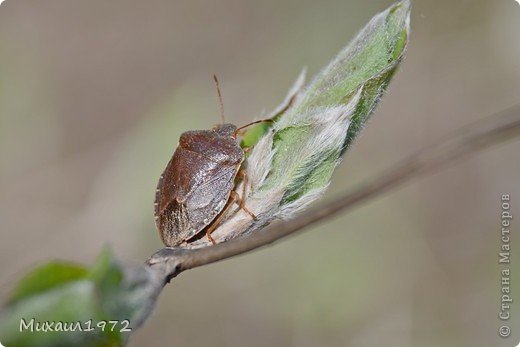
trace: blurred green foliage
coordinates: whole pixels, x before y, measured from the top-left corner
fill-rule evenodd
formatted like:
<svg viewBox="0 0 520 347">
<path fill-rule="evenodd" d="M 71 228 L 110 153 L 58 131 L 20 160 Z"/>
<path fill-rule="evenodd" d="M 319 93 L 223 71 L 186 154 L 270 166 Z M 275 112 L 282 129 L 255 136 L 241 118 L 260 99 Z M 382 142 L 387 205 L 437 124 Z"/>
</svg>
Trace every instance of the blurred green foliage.
<svg viewBox="0 0 520 347">
<path fill-rule="evenodd" d="M 124 297 L 123 276 L 123 269 L 110 251 L 105 249 L 90 269 L 76 264 L 61 262 L 51 262 L 35 269 L 19 281 L 11 299 L 0 315 L 0 340 L 8 346 L 40 347 L 81 346 L 116 346 L 122 344 L 123 336 L 119 331 L 122 327 L 119 323 L 114 330 L 109 323 L 103 330 L 98 324 L 105 321 L 131 319 L 129 313 L 113 305 L 115 297 Z M 38 331 L 44 322 L 80 323 L 83 328 L 76 331 Z M 52 329 L 61 330 L 55 324 Z"/>
</svg>

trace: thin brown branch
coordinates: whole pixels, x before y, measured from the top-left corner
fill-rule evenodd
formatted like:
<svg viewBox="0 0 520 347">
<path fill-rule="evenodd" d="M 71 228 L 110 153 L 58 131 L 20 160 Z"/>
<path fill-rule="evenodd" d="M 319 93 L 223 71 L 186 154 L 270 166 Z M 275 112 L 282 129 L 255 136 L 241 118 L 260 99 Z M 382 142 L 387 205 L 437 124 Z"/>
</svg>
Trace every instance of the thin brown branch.
<svg viewBox="0 0 520 347">
<path fill-rule="evenodd" d="M 309 226 L 360 204 L 423 174 L 431 173 L 461 158 L 507 140 L 520 136 L 520 104 L 493 116 L 480 120 L 469 126 L 459 129 L 446 138 L 432 145 L 426 147 L 398 163 L 375 178 L 346 193 L 341 197 L 314 208 L 294 220 L 276 223 L 262 231 L 250 234 L 213 246 L 191 250 L 175 248 L 164 248 L 155 253 L 148 261 L 149 266 L 167 283 L 170 279 L 185 270 L 233 257 L 266 245 L 299 231 Z"/>
</svg>

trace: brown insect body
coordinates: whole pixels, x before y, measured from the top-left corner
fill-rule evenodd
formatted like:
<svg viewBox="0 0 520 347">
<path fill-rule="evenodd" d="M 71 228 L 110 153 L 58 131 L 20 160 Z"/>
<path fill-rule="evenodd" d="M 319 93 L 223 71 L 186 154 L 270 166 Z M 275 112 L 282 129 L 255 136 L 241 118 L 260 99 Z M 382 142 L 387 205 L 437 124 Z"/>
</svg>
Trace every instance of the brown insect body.
<svg viewBox="0 0 520 347">
<path fill-rule="evenodd" d="M 156 192 L 155 203 L 155 222 L 164 243 L 171 247 L 176 246 L 192 238 L 213 222 L 218 214 L 222 212 L 228 201 L 235 185 L 235 178 L 244 159 L 244 152 L 237 142 L 235 133 L 237 129 L 233 124 L 223 124 L 216 126 L 213 130 L 191 131 L 186 132 L 181 135 L 177 149 L 160 178 Z"/>
</svg>

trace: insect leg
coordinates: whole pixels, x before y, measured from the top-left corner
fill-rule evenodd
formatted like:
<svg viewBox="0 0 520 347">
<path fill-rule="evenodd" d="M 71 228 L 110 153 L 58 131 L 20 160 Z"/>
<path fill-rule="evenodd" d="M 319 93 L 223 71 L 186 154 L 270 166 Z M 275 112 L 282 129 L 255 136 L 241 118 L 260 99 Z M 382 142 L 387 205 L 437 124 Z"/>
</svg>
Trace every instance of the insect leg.
<svg viewBox="0 0 520 347">
<path fill-rule="evenodd" d="M 245 198 L 246 190 L 248 182 L 247 175 L 245 170 L 239 170 L 236 176 L 242 177 L 243 180 L 242 197 L 235 191 L 230 191 L 230 197 L 220 215 L 210 224 L 206 230 L 206 235 L 213 245 L 217 244 L 216 243 L 211 234 L 219 225 L 222 221 L 227 215 L 227 213 L 232 207 L 234 203 L 237 203 L 241 209 L 242 209 L 247 213 L 255 220 L 257 220 L 256 215 L 251 212 L 245 205 Z"/>
<path fill-rule="evenodd" d="M 239 195 L 236 191 L 232 191 L 231 194 L 233 201 L 239 205 L 240 209 L 242 209 L 247 213 L 255 220 L 257 220 L 257 219 L 256 215 L 251 212 L 245 205 L 244 199 L 241 199 Z"/>
<path fill-rule="evenodd" d="M 242 169 L 238 171 L 237 176 L 242 177 L 243 182 L 242 189 L 242 194 L 240 198 L 236 192 L 231 192 L 236 194 L 237 198 L 236 202 L 238 203 L 240 208 L 242 209 L 247 213 L 255 220 L 257 220 L 257 219 L 256 215 L 249 210 L 246 206 L 246 191 L 248 183 L 248 177 L 246 171 Z"/>
<path fill-rule="evenodd" d="M 210 224 L 206 230 L 206 235 L 213 245 L 217 244 L 211 235 L 211 234 L 218 226 L 226 216 L 229 210 L 237 200 L 235 199 L 239 199 L 238 194 L 232 191 L 229 199 L 224 208 L 221 212 L 219 216 Z"/>
</svg>

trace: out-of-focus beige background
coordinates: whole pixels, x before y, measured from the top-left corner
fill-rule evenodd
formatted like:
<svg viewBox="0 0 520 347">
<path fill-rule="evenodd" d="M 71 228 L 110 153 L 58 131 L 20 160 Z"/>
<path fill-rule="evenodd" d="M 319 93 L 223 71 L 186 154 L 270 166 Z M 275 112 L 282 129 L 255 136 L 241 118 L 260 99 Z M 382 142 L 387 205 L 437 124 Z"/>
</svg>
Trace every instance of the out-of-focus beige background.
<svg viewBox="0 0 520 347">
<path fill-rule="evenodd" d="M 335 55 L 374 14 L 385 9 L 392 1 L 334 0 L 312 1 L 264 1 L 6 0 L 0 8 L 0 298 L 5 299 L 15 280 L 32 266 L 54 258 L 90 263 L 107 243 L 124 259 L 142 261 L 162 245 L 153 224 L 152 203 L 157 179 L 175 147 L 181 131 L 208 128 L 219 121 L 219 110 L 211 74 L 220 75 L 228 120 L 242 125 L 278 103 L 304 65 L 314 74 Z M 437 174 L 418 180 L 309 231 L 251 254 L 185 273 L 164 290 L 153 317 L 134 336 L 129 346 L 386 346 L 454 347 L 515 346 L 520 338 L 520 235 L 519 141 L 490 149 Z M 452 130 L 520 102 L 520 5 L 513 0 L 468 1 L 416 0 L 413 8 L 411 41 L 406 59 L 369 125 L 337 171 L 326 200 L 376 174 L 418 148 L 446 135 Z M 505 340 L 499 338 L 500 268 L 497 255 L 500 242 L 500 195 L 512 195 L 513 229 L 513 296 L 517 299 L 512 312 L 513 337 Z"/>
</svg>

